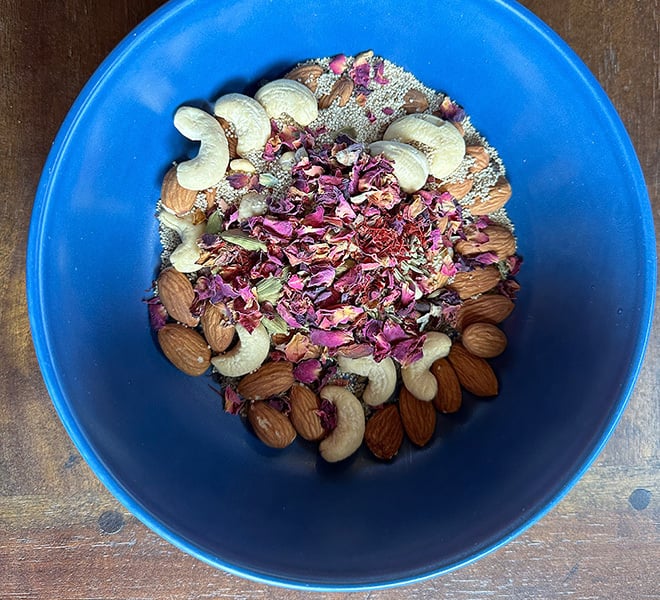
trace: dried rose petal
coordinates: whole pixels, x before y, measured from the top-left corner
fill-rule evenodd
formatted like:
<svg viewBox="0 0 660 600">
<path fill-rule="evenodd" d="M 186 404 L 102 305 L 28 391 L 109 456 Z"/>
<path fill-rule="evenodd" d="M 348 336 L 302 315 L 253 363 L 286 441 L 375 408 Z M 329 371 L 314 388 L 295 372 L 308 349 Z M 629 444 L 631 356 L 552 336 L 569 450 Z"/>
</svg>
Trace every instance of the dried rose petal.
<svg viewBox="0 0 660 600">
<path fill-rule="evenodd" d="M 306 384 L 312 384 L 318 382 L 322 372 L 322 367 L 321 362 L 317 359 L 308 359 L 303 361 L 302 361 L 294 367 L 293 374 L 295 379 L 300 382 Z"/>
<path fill-rule="evenodd" d="M 157 331 L 164 327 L 168 318 L 168 313 L 158 297 L 154 297 L 154 298 L 147 300 L 148 310 L 151 328 L 155 331 Z"/>
<path fill-rule="evenodd" d="M 319 346 L 312 343 L 308 335 L 300 332 L 296 332 L 286 345 L 284 352 L 287 360 L 294 363 L 311 358 L 317 358 L 320 354 L 320 350 Z"/>
<path fill-rule="evenodd" d="M 235 173 L 227 176 L 226 178 L 232 188 L 236 189 L 240 189 L 248 186 L 250 179 L 250 175 L 246 173 Z"/>
<path fill-rule="evenodd" d="M 331 402 L 325 399 L 322 399 L 320 408 L 315 413 L 320 417 L 321 423 L 324 429 L 329 432 L 335 429 L 337 425 L 337 410 L 335 405 Z"/>
<path fill-rule="evenodd" d="M 485 252 L 474 257 L 474 260 L 479 263 L 486 265 L 491 264 L 495 264 L 499 262 L 499 258 L 497 254 L 492 252 Z"/>
<path fill-rule="evenodd" d="M 465 112 L 459 105 L 452 101 L 449 97 L 445 97 L 442 102 L 439 108 L 439 111 L 442 117 L 443 118 L 448 120 L 457 122 L 462 121 L 465 117 Z"/>
<path fill-rule="evenodd" d="M 289 415 L 291 411 L 291 406 L 290 402 L 288 398 L 284 396 L 279 396 L 277 397 L 271 398 L 267 401 L 268 405 L 285 415 Z"/>
<path fill-rule="evenodd" d="M 329 68 L 333 73 L 338 75 L 343 73 L 347 67 L 347 57 L 343 54 L 339 54 L 332 59 L 329 64 Z"/>
<path fill-rule="evenodd" d="M 245 405 L 245 401 L 238 394 L 233 387 L 227 385 L 224 390 L 224 410 L 230 414 L 236 415 L 241 413 Z"/>
<path fill-rule="evenodd" d="M 380 60 L 373 64 L 374 70 L 374 74 L 373 78 L 376 83 L 383 85 L 389 84 L 389 80 L 384 74 L 384 69 L 385 65 L 384 61 Z"/>
<path fill-rule="evenodd" d="M 327 331 L 315 328 L 310 331 L 310 339 L 315 345 L 325 346 L 332 349 L 345 345 L 354 341 L 352 334 L 350 332 L 342 331 Z"/>
<path fill-rule="evenodd" d="M 355 85 L 364 88 L 368 88 L 370 81 L 370 74 L 371 68 L 369 62 L 363 62 L 359 64 L 354 64 L 349 73 L 350 77 L 354 81 Z"/>
</svg>

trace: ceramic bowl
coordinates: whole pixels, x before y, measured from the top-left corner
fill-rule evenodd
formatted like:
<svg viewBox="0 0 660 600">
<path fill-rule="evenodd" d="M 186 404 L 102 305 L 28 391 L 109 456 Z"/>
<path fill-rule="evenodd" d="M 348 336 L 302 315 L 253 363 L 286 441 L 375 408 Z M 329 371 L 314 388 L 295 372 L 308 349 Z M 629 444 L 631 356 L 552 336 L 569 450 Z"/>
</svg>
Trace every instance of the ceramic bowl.
<svg viewBox="0 0 660 600">
<path fill-rule="evenodd" d="M 476 559 L 511 539 L 548 511 L 582 475 L 612 432 L 632 391 L 647 340 L 654 296 L 656 260 L 651 212 L 639 165 L 627 134 L 607 97 L 583 64 L 551 30 L 520 6 L 507 0 L 446 0 L 442 3 L 347 1 L 308 3 L 291 0 L 239 2 L 184 0 L 166 4 L 132 32 L 99 68 L 76 101 L 61 128 L 44 169 L 34 207 L 27 261 L 29 310 L 35 346 L 46 384 L 65 428 L 97 476 L 134 515 L 174 545 L 208 563 L 250 579 L 306 589 L 359 590 L 408 583 L 447 572 Z M 524 258 L 517 309 L 504 326 L 510 346 L 494 363 L 502 393 L 494 401 L 467 400 L 463 411 L 442 421 L 432 445 L 420 451 L 406 445 L 392 465 L 377 462 L 363 449 L 342 464 L 325 464 L 303 443 L 279 452 L 264 447 L 236 417 L 225 414 L 206 377 L 190 378 L 171 367 L 154 342 L 143 301 L 158 267 L 160 247 L 154 211 L 162 176 L 171 160 L 191 146 L 172 127 L 173 112 L 182 104 L 214 99 L 223 91 L 238 91 L 301 60 L 340 53 L 354 54 L 369 48 L 409 70 L 430 87 L 447 92 L 460 103 L 503 158 L 514 192 L 508 207 Z"/>
</svg>

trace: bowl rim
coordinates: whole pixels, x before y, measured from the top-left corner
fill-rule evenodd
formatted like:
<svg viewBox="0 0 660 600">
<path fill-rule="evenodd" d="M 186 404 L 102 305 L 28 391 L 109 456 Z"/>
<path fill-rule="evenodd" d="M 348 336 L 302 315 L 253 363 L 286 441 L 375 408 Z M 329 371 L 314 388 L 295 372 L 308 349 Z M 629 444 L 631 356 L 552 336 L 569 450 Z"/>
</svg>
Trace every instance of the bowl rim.
<svg viewBox="0 0 660 600">
<path fill-rule="evenodd" d="M 198 548 L 152 516 L 140 502 L 121 486 L 95 451 L 73 415 L 51 358 L 41 306 L 43 298 L 41 240 L 45 234 L 43 218 L 52 192 L 51 176 L 56 172 L 79 120 L 98 89 L 123 59 L 124 54 L 165 20 L 171 18 L 199 0 L 172 0 L 157 9 L 125 36 L 98 67 L 78 95 L 61 125 L 45 163 L 37 188 L 28 235 L 26 269 L 26 285 L 28 313 L 33 342 L 43 378 L 57 413 L 72 441 L 95 475 L 118 501 L 143 524 L 174 546 L 197 559 L 231 574 L 256 582 L 290 589 L 325 592 L 352 592 L 385 589 L 418 583 L 454 571 L 478 560 L 510 542 L 540 520 L 558 504 L 591 466 L 606 444 L 620 420 L 635 387 L 646 353 L 654 312 L 657 277 L 657 261 L 653 221 L 648 192 L 640 165 L 625 127 L 610 100 L 592 73 L 566 42 L 537 16 L 514 0 L 490 0 L 537 34 L 583 82 L 586 89 L 599 106 L 610 130 L 625 158 L 640 204 L 643 208 L 641 228 L 647 253 L 644 277 L 645 303 L 640 309 L 640 331 L 631 359 L 629 372 L 608 426 L 587 457 L 548 503 L 529 515 L 523 523 L 492 544 L 457 562 L 424 574 L 378 582 L 354 584 L 312 584 L 257 572 L 236 566 Z"/>
</svg>

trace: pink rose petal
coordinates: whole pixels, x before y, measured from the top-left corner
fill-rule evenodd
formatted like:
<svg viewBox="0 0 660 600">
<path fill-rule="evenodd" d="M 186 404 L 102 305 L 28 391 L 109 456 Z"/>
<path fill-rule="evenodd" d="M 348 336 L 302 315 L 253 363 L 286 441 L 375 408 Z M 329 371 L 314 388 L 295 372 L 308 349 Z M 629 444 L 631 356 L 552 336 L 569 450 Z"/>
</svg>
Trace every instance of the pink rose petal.
<svg viewBox="0 0 660 600">
<path fill-rule="evenodd" d="M 294 367 L 293 374 L 294 378 L 301 383 L 310 384 L 317 382 L 321 376 L 322 370 L 322 366 L 320 361 L 316 359 L 309 359 L 301 362 Z"/>
</svg>

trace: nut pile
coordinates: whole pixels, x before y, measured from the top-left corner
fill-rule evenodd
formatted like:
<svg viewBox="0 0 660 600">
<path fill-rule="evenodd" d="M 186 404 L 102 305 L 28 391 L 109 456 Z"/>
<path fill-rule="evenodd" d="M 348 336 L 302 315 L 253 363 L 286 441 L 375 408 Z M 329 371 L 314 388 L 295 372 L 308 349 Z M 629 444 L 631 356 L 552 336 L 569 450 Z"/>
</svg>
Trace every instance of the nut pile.
<svg viewBox="0 0 660 600">
<path fill-rule="evenodd" d="M 521 266 L 512 225 L 504 208 L 512 193 L 500 157 L 451 98 L 429 88 L 401 68 L 367 51 L 353 57 L 342 55 L 300 63 L 281 78 L 264 84 L 252 97 L 233 92 L 220 97 L 209 111 L 187 106 L 177 109 L 173 124 L 184 137 L 201 143 L 196 156 L 173 165 L 164 177 L 158 208 L 163 254 L 148 311 L 162 351 L 174 366 L 192 377 L 211 372 L 221 386 L 225 411 L 242 416 L 262 442 L 273 448 L 286 448 L 298 436 L 316 444 L 326 462 L 344 461 L 364 444 L 378 459 L 391 460 L 398 452 L 405 437 L 421 448 L 434 437 L 437 417 L 460 410 L 464 392 L 482 398 L 498 395 L 498 380 L 488 361 L 504 352 L 508 341 L 499 324 L 511 314 L 518 285 L 514 278 Z"/>
</svg>

